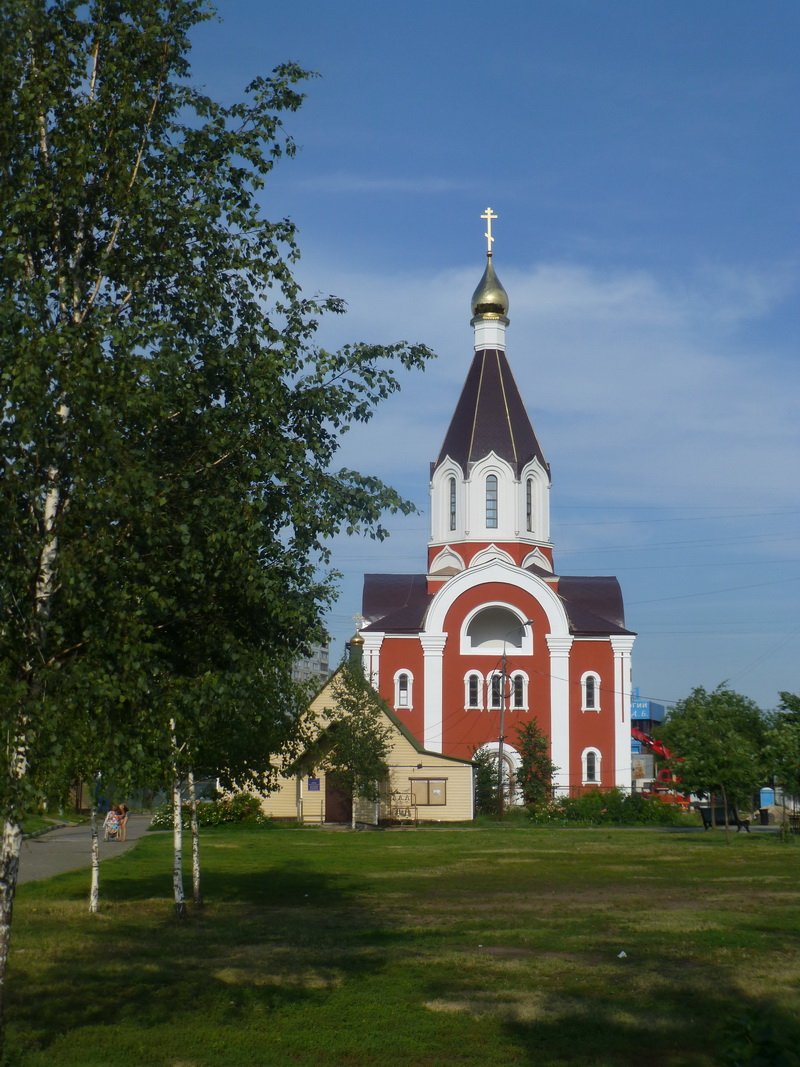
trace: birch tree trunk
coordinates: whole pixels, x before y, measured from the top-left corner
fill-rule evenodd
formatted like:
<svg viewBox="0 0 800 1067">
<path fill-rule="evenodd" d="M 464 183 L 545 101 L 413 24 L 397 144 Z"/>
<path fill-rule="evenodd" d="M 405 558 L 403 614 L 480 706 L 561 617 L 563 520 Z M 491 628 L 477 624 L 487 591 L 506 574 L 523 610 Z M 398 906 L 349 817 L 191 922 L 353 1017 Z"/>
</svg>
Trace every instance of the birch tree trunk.
<svg viewBox="0 0 800 1067">
<path fill-rule="evenodd" d="M 22 839 L 21 825 L 13 821 L 7 819 L 4 824 L 2 843 L 2 865 L 0 869 L 0 1063 L 3 1059 L 4 1031 L 3 1025 L 5 1002 L 5 980 L 10 944 L 12 914 L 17 880 Z"/>
<path fill-rule="evenodd" d="M 182 831 L 182 809 L 181 782 L 176 773 L 173 779 L 173 883 L 174 905 L 177 919 L 181 920 L 185 918 L 186 912 L 185 897 L 183 880 Z"/>
<path fill-rule="evenodd" d="M 190 821 L 192 848 L 192 883 L 193 905 L 202 906 L 200 855 L 199 826 L 197 808 L 197 797 L 193 770 L 189 770 L 187 777 L 187 783 L 190 807 Z"/>
<path fill-rule="evenodd" d="M 28 700 L 35 703 L 40 697 L 40 685 L 35 666 L 37 656 L 43 659 L 47 627 L 56 581 L 56 567 L 58 551 L 57 521 L 62 503 L 59 470 L 50 466 L 47 476 L 42 518 L 42 541 L 38 559 L 34 597 L 33 625 L 29 634 L 31 659 L 24 669 L 27 678 Z M 14 819 L 5 819 L 0 857 L 0 1062 L 3 1058 L 5 1041 L 4 990 L 10 943 L 13 908 L 17 882 L 22 839 L 22 826 Z M 11 783 L 21 787 L 28 772 L 28 718 L 24 707 L 20 707 L 15 726 L 9 731 L 8 772 Z M 68 409 L 62 402 L 57 409 L 60 419 L 65 422 L 68 417 Z"/>
<path fill-rule="evenodd" d="M 99 890 L 100 886 L 99 871 L 99 838 L 97 822 L 97 811 L 96 806 L 92 804 L 91 813 L 91 872 L 89 906 L 90 913 L 95 914 L 99 911 Z"/>
</svg>

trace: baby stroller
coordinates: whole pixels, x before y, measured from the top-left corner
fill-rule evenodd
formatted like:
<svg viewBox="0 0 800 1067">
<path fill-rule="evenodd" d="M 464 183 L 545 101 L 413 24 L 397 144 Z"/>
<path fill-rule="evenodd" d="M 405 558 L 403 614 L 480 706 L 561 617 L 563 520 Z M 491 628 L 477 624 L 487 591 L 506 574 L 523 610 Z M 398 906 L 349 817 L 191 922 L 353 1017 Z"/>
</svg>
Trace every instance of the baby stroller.
<svg viewBox="0 0 800 1067">
<path fill-rule="evenodd" d="M 119 814 L 113 807 L 107 813 L 103 823 L 104 841 L 114 841 L 118 839 L 120 824 Z"/>
</svg>

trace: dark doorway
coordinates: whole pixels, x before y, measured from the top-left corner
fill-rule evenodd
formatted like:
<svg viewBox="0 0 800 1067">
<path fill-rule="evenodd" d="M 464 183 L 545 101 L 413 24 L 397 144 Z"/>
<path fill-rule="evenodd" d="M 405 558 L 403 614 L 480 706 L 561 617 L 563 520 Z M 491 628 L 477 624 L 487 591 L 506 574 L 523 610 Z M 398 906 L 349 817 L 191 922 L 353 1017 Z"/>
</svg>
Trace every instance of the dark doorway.
<svg viewBox="0 0 800 1067">
<path fill-rule="evenodd" d="M 325 821 L 335 823 L 350 823 L 352 819 L 352 795 L 346 790 L 331 776 L 326 776 L 325 801 Z"/>
</svg>

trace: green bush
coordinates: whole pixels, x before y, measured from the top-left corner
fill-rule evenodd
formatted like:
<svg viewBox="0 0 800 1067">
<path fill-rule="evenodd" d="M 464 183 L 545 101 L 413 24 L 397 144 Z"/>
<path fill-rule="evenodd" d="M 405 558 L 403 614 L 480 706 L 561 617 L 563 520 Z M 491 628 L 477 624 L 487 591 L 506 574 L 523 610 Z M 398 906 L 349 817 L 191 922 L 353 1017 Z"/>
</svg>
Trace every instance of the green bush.
<svg viewBox="0 0 800 1067">
<path fill-rule="evenodd" d="M 528 810 L 532 821 L 542 824 L 553 823 L 561 825 L 571 823 L 585 825 L 680 825 L 686 821 L 683 813 L 674 805 L 666 804 L 655 798 L 634 793 L 628 794 L 617 788 L 605 790 L 594 789 L 579 796 L 558 798 L 546 806 Z"/>
<path fill-rule="evenodd" d="M 231 796 L 224 796 L 209 800 L 199 801 L 197 808 L 198 822 L 201 827 L 216 826 L 224 824 L 237 823 L 259 824 L 267 822 L 261 811 L 259 798 L 249 793 L 239 793 Z M 173 810 L 170 802 L 157 809 L 151 822 L 151 829 L 171 829 L 173 824 Z M 188 828 L 190 824 L 190 809 L 185 805 L 182 810 L 182 820 L 184 828 Z"/>
</svg>

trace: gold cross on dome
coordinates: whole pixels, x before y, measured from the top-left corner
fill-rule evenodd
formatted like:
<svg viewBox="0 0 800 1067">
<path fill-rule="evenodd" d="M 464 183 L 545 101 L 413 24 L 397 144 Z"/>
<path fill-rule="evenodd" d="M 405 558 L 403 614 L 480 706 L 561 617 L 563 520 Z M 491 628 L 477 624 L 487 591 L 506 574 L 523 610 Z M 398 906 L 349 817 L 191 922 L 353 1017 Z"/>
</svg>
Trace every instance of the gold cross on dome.
<svg viewBox="0 0 800 1067">
<path fill-rule="evenodd" d="M 492 221 L 497 219 L 499 216 L 493 212 L 491 208 L 487 207 L 486 211 L 479 217 L 487 221 L 487 230 L 485 234 L 487 241 L 487 255 L 492 256 L 492 245 L 495 239 L 492 234 Z"/>
</svg>

